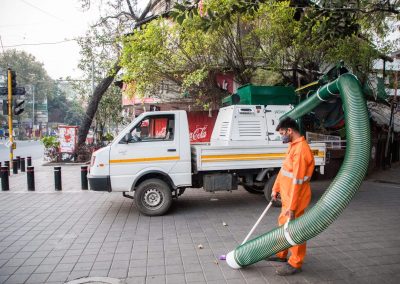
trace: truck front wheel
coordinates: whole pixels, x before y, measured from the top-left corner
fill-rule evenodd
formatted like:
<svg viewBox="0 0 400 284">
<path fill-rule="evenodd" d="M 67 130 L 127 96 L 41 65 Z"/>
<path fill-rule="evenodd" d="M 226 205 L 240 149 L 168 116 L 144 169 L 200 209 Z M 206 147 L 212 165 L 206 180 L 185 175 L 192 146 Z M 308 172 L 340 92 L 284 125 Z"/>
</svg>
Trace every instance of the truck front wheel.
<svg viewBox="0 0 400 284">
<path fill-rule="evenodd" d="M 277 174 L 274 174 L 267 182 L 265 185 L 264 190 L 264 194 L 267 201 L 270 202 L 271 200 L 272 189 L 274 185 L 275 181 L 277 177 Z M 275 207 L 281 207 L 282 205 L 280 197 L 280 195 L 279 194 L 275 202 L 274 200 L 272 204 Z"/>
<path fill-rule="evenodd" d="M 171 189 L 165 181 L 158 179 L 150 179 L 142 182 L 137 188 L 134 195 L 135 203 L 140 212 L 146 215 L 151 216 L 158 216 L 162 215 L 166 213 L 170 207 L 172 203 L 172 194 Z"/>
</svg>

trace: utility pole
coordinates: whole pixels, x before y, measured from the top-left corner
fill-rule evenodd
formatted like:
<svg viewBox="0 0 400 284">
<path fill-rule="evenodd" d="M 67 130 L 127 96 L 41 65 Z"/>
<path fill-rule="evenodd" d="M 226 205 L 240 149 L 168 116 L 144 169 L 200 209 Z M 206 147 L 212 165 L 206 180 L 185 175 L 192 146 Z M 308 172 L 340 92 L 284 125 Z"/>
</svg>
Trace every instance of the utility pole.
<svg viewBox="0 0 400 284">
<path fill-rule="evenodd" d="M 8 74 L 7 78 L 8 84 L 8 121 L 9 131 L 10 151 L 10 161 L 13 161 L 13 150 L 14 146 L 13 133 L 13 128 L 12 109 L 12 71 L 9 67 L 8 69 Z"/>
<path fill-rule="evenodd" d="M 31 134 L 33 137 L 34 133 L 33 135 L 35 120 L 35 85 L 32 85 L 32 94 L 33 98 L 32 103 L 32 134 Z"/>
</svg>

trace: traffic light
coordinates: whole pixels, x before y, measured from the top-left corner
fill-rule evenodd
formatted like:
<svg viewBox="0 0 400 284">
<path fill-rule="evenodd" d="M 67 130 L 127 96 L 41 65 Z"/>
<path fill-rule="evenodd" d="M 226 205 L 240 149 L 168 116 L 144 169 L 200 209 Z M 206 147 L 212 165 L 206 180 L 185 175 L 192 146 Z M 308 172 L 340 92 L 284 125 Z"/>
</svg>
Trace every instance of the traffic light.
<svg viewBox="0 0 400 284">
<path fill-rule="evenodd" d="M 25 100 L 21 99 L 15 99 L 14 101 L 13 110 L 13 114 L 16 115 L 20 115 L 24 110 L 23 103 L 24 105 Z"/>
<path fill-rule="evenodd" d="M 17 84 L 16 79 L 16 75 L 15 71 L 11 71 L 10 74 L 11 72 L 11 83 L 12 89 L 16 88 Z"/>
<path fill-rule="evenodd" d="M 23 87 L 16 87 L 12 89 L 12 95 L 15 96 L 22 96 L 26 94 L 25 88 Z"/>
<path fill-rule="evenodd" d="M 16 76 L 15 70 L 10 72 L 11 76 L 11 82 L 12 92 L 12 96 L 22 96 L 26 94 L 25 88 L 23 87 L 17 87 Z"/>
<path fill-rule="evenodd" d="M 8 88 L 6 87 L 0 87 L 0 96 L 7 96 L 8 94 Z"/>
<path fill-rule="evenodd" d="M 3 114 L 4 115 L 8 115 L 8 104 L 7 100 L 3 100 L 2 106 Z"/>
</svg>

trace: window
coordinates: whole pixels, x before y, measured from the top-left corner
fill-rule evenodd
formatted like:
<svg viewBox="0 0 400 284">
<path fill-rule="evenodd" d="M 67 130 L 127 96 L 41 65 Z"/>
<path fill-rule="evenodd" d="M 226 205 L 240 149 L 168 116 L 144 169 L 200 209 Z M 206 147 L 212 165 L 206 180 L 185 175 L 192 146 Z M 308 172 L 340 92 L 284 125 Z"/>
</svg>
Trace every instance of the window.
<svg viewBox="0 0 400 284">
<path fill-rule="evenodd" d="M 174 119 L 174 115 L 153 115 L 145 118 L 137 125 L 131 130 L 128 143 L 132 143 L 142 141 L 142 142 L 157 141 L 170 141 L 174 140 L 174 132 L 175 128 Z"/>
</svg>

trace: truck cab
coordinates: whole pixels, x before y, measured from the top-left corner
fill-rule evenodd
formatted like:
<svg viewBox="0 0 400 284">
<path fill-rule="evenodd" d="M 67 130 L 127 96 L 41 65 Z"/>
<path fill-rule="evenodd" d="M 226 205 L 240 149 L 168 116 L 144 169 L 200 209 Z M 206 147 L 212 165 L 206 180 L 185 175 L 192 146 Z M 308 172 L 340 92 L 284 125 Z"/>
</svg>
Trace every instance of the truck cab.
<svg viewBox="0 0 400 284">
<path fill-rule="evenodd" d="M 92 157 L 90 169 L 89 180 L 92 189 L 98 191 L 112 191 L 127 192 L 132 191 L 140 180 L 145 178 L 149 175 L 166 179 L 174 186 L 177 184 L 191 186 L 191 166 L 190 147 L 187 116 L 185 111 L 175 111 L 159 112 L 147 112 L 139 116 L 118 135 L 109 146 L 103 148 L 95 152 Z"/>
</svg>

